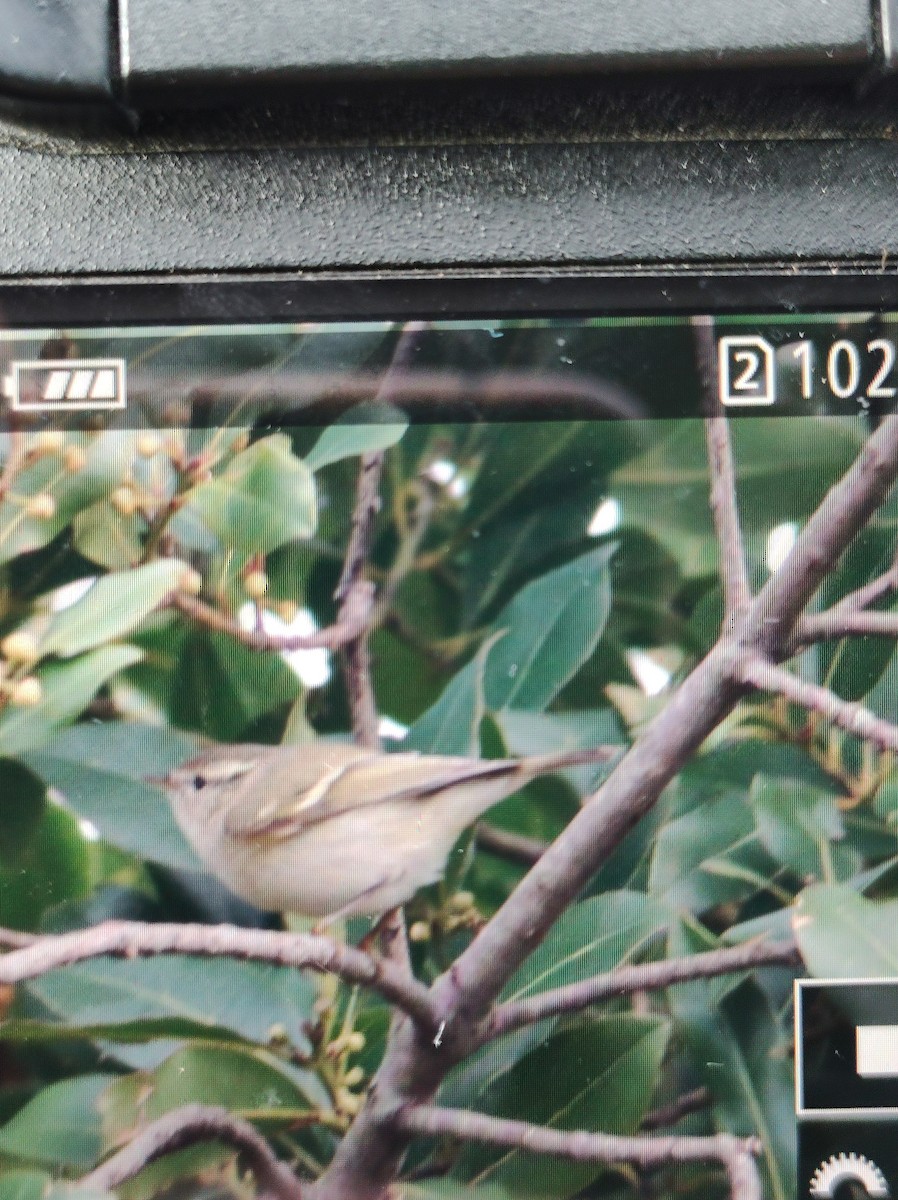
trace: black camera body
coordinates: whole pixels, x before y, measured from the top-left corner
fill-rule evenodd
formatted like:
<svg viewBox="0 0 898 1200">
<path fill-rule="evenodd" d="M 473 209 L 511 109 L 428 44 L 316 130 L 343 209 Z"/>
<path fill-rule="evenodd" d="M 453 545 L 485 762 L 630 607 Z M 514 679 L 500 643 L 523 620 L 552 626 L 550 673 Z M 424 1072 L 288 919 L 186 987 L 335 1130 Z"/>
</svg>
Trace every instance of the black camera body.
<svg viewBox="0 0 898 1200">
<path fill-rule="evenodd" d="M 410 274 L 435 276 L 584 273 L 619 275 L 828 270 L 855 268 L 887 279 L 896 235 L 890 2 L 875 15 L 854 0 L 734 6 L 723 1 L 685 6 L 564 5 L 550 15 L 502 4 L 486 19 L 472 3 L 424 15 L 358 4 L 337 23 L 307 5 L 219 5 L 141 4 L 56 3 L 33 13 L 25 0 L 6 0 L 0 89 L 8 94 L 0 137 L 0 276 L 9 281 L 262 274 L 301 276 Z"/>
</svg>

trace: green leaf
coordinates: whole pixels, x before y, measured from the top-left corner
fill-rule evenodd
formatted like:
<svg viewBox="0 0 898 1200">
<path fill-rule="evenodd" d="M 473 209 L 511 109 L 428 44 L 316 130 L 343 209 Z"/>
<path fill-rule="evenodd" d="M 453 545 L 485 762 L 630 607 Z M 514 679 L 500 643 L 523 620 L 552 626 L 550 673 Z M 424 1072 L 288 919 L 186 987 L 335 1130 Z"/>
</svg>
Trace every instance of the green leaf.
<svg viewBox="0 0 898 1200">
<path fill-rule="evenodd" d="M 0 564 L 18 555 L 44 547 L 66 527 L 80 511 L 109 495 L 129 472 L 134 455 L 133 444 L 136 434 L 120 430 L 94 434 L 70 433 L 68 443 L 82 448 L 86 457 L 85 465 L 73 474 L 64 470 L 55 456 L 43 456 L 22 471 L 16 478 L 16 497 L 0 501 Z M 21 499 L 47 492 L 53 496 L 56 506 L 54 515 L 48 519 L 38 519 L 27 514 Z"/>
<path fill-rule="evenodd" d="M 266 1058 L 250 1048 L 193 1046 L 179 1049 L 154 1071 L 148 1082 L 148 1093 L 143 1108 L 146 1119 L 154 1119 L 185 1104 L 196 1103 L 218 1106 L 249 1115 L 261 1110 L 276 1116 L 278 1108 L 307 1111 L 310 1107 L 309 1098 L 290 1075 L 291 1067 L 272 1058 Z"/>
<path fill-rule="evenodd" d="M 182 511 L 184 520 L 197 517 L 218 539 L 222 545 L 248 555 L 255 553 L 266 554 L 289 541 L 313 536 L 317 523 L 317 504 L 314 478 L 309 467 L 292 453 L 290 439 L 284 435 L 275 435 L 256 442 L 230 460 L 221 474 L 192 490 Z M 178 518 L 171 527 L 177 532 Z"/>
<path fill-rule="evenodd" d="M 106 681 L 141 659 L 142 651 L 130 646 L 112 646 L 92 651 L 67 661 L 47 664 L 37 672 L 43 691 L 42 703 L 32 709 L 9 705 L 0 715 L 0 753 L 10 755 L 45 744 L 58 728 L 80 715 Z"/>
<path fill-rule="evenodd" d="M 0 1174 L 0 1200 L 117 1200 L 112 1193 L 79 1184 L 54 1182 L 49 1174 L 41 1171 L 23 1170 L 15 1170 Z"/>
<path fill-rule="evenodd" d="M 305 459 L 306 464 L 313 472 L 340 460 L 376 451 L 385 450 L 399 442 L 408 428 L 408 419 L 402 411 L 392 406 L 374 403 L 352 408 L 324 431 Z"/>
<path fill-rule="evenodd" d="M 524 587 L 498 618 L 494 632 L 481 646 L 476 656 L 448 683 L 438 701 L 417 720 L 403 745 L 426 752 L 450 754 L 477 754 L 479 724 L 486 710 L 518 709 L 541 712 L 587 659 L 600 639 L 610 608 L 610 579 L 608 566 L 614 548 L 606 545 Z"/>
<path fill-rule="evenodd" d="M 764 994 L 751 980 L 733 989 L 733 979 L 680 985 L 667 990 L 670 1006 L 685 1039 L 694 1068 L 711 1092 L 714 1123 L 719 1129 L 739 1136 L 759 1136 L 762 1143 L 761 1163 L 766 1179 L 766 1194 L 773 1200 L 793 1200 L 796 1193 L 795 1158 L 794 1084 L 788 1038 Z M 712 937 L 686 926 L 672 939 L 671 954 L 680 955 L 702 952 L 718 944 Z"/>
<path fill-rule="evenodd" d="M 496 619 L 495 628 L 506 633 L 491 652 L 485 667 L 484 687 L 487 706 L 494 711 L 504 707 L 541 712 L 589 657 L 601 638 L 611 607 L 611 590 L 609 564 L 615 547 L 605 545 L 541 577 L 521 590 Z"/>
<path fill-rule="evenodd" d="M 60 791 L 72 809 L 95 826 L 106 841 L 141 858 L 157 862 L 169 868 L 192 870 L 201 869 L 199 860 L 176 824 L 169 802 L 161 789 L 118 772 L 99 770 L 56 754 L 32 752 L 25 757 L 27 762 L 41 778 Z"/>
<path fill-rule="evenodd" d="M 9 1121 L 0 1129 L 0 1151 L 22 1160 L 74 1168 L 87 1168 L 93 1166 L 100 1156 L 103 1148 L 98 1100 L 111 1079 L 109 1075 L 84 1075 L 45 1087 Z"/>
<path fill-rule="evenodd" d="M 311 1018 L 317 991 L 310 975 L 278 967 L 232 960 L 164 956 L 143 960 L 98 959 L 86 964 L 57 970 L 27 985 L 48 1010 L 49 1018 L 72 1028 L 124 1027 L 117 1036 L 140 1041 L 159 1034 L 198 1037 L 219 1036 L 222 1030 L 242 1040 L 267 1045 L 274 1027 L 284 1027 L 297 1045 L 307 1050 L 301 1030 L 303 1023 Z"/>
<path fill-rule="evenodd" d="M 98 580 L 81 600 L 54 617 L 41 641 L 40 647 L 42 654 L 55 654 L 68 658 L 120 638 L 134 629 L 168 596 L 177 589 L 185 568 L 184 563 L 178 560 L 159 560 L 131 570 L 110 574 Z"/>
<path fill-rule="evenodd" d="M 846 830 L 838 804 L 839 797 L 795 780 L 778 779 L 759 774 L 752 785 L 750 797 L 763 843 L 775 858 L 800 878 L 845 879 L 859 868 L 861 859 L 857 849 L 846 843 Z"/>
<path fill-rule="evenodd" d="M 428 753 L 469 756 L 477 756 L 479 752 L 479 727 L 485 712 L 483 691 L 485 666 L 489 655 L 501 634 L 495 634 L 484 642 L 473 659 L 452 678 L 436 703 L 427 710 L 410 729 L 400 748 Z"/>
<path fill-rule="evenodd" d="M 898 976 L 898 901 L 877 902 L 867 899 L 848 886 L 819 885 L 809 888 L 798 898 L 793 919 L 793 927 L 805 965 L 812 975 L 824 978 L 869 978 Z"/>
<path fill-rule="evenodd" d="M 654 1092 L 671 1029 L 664 1019 L 618 1015 L 575 1027 L 556 1035 L 518 1063 L 485 1094 L 479 1108 L 491 1115 L 527 1121 L 552 1129 L 598 1129 L 611 1133 L 630 1133 L 637 1130 Z M 601 1165 L 557 1160 L 513 1150 L 474 1146 L 465 1148 L 452 1174 L 476 1185 L 497 1184 L 516 1194 L 561 1200 L 574 1195 L 608 1170 Z"/>
<path fill-rule="evenodd" d="M 53 805 L 46 805 L 26 845 L 20 847 L 13 864 L 0 866 L 0 925 L 36 931 L 46 910 L 66 900 L 85 895 L 89 889 L 90 862 L 87 846 L 72 815 Z"/>
<path fill-rule="evenodd" d="M 641 894 L 621 891 L 591 898 L 572 907 L 558 921 L 546 939 L 515 974 L 503 990 L 502 1000 L 518 1000 L 601 973 L 637 959 L 654 935 L 666 928 L 669 916 L 659 903 Z M 516 1062 L 547 1037 L 555 1022 L 541 1022 L 538 1028 L 518 1032 L 482 1050 L 459 1066 L 448 1079 L 440 1093 L 440 1103 L 452 1106 L 470 1106 L 476 1104 L 484 1090 L 512 1068 Z"/>
<path fill-rule="evenodd" d="M 690 811 L 667 822 L 657 836 L 649 875 L 649 891 L 670 906 L 700 913 L 723 903 L 741 899 L 763 889 L 775 873 L 775 866 L 760 846 L 753 815 L 743 796 L 732 792 L 711 801 L 700 803 Z"/>
<path fill-rule="evenodd" d="M 28 854 L 41 827 L 45 811 L 46 786 L 21 764 L 11 760 L 0 760 L 0 870 L 18 867 Z"/>
<path fill-rule="evenodd" d="M 190 634 L 181 646 L 177 662 L 168 679 L 170 690 L 168 701 L 169 715 L 173 724 L 199 732 L 218 741 L 236 741 L 247 737 L 248 730 L 260 717 L 278 707 L 291 705 L 302 692 L 302 685 L 297 675 L 275 653 L 257 653 L 226 635 L 198 631 Z"/>
<path fill-rule="evenodd" d="M 574 983 L 583 978 L 602 973 L 638 957 L 650 938 L 665 928 L 669 917 L 667 910 L 655 900 L 640 893 L 621 891 L 590 898 L 570 908 L 553 927 L 548 936 L 509 981 L 502 993 L 503 1000 L 517 1000 L 540 992 Z"/>
</svg>

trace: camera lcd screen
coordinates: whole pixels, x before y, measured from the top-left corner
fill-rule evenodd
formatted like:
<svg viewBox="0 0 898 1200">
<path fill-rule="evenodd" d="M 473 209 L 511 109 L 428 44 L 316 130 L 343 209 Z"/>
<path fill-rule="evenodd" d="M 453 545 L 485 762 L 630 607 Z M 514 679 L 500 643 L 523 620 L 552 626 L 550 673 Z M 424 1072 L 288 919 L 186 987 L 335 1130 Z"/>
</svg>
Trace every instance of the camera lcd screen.
<svg viewBox="0 0 898 1200">
<path fill-rule="evenodd" d="M 67 1185 L 87 1180 L 91 1198 L 278 1195 L 277 1169 L 331 1197 L 337 1172 L 380 1169 L 402 1198 L 635 1200 L 672 1195 L 772 1199 L 898 1195 L 898 903 L 896 456 L 890 418 L 898 391 L 898 318 L 878 313 L 590 316 L 86 327 L 73 323 L 0 332 L 0 1198 L 70 1195 Z M 140 1156 L 145 1140 L 187 1105 L 206 1105 L 206 1126 Z"/>
</svg>

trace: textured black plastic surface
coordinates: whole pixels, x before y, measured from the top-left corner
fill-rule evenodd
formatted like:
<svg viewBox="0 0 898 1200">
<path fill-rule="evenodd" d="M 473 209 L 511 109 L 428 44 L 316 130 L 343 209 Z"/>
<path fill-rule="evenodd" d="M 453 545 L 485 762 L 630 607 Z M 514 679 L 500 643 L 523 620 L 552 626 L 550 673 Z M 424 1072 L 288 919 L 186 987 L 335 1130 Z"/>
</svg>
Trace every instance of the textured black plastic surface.
<svg viewBox="0 0 898 1200">
<path fill-rule="evenodd" d="M 109 96 L 111 89 L 111 43 L 113 34 L 109 0 L 0 0 L 0 94 L 64 101 L 101 99 Z"/>
<path fill-rule="evenodd" d="M 869 0 L 666 0 L 491 0 L 342 0 L 338 7 L 315 0 L 134 0 L 121 0 L 123 71 L 128 99 L 136 103 L 176 88 L 217 95 L 239 81 L 257 88 L 324 76 L 538 69 L 611 71 L 655 65 L 818 64 L 865 61 L 872 49 L 872 24 Z"/>
<path fill-rule="evenodd" d="M 898 251 L 898 150 L 894 137 L 894 96 L 866 97 L 812 88 L 776 94 L 765 80 L 754 86 L 703 91 L 579 83 L 562 88 L 440 89 L 441 96 L 345 91 L 298 107 L 243 115 L 160 116 L 139 135 L 79 141 L 0 125 L 0 276 L 240 271 L 304 271 L 635 265 L 859 260 L 889 271 Z"/>
</svg>

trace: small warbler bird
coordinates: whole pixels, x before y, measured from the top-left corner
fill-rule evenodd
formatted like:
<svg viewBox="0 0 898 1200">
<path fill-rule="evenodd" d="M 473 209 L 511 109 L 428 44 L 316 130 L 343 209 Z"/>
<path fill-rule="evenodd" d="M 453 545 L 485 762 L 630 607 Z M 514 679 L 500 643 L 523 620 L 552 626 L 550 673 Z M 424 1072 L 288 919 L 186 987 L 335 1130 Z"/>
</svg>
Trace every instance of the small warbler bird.
<svg viewBox="0 0 898 1200">
<path fill-rule="evenodd" d="M 384 752 L 321 741 L 307 745 L 278 747 L 248 744 L 219 745 L 186 762 L 160 781 L 169 795 L 177 822 L 205 865 L 237 895 L 266 910 L 293 912 L 325 922 L 357 915 L 374 916 L 404 904 L 419 889 L 440 879 L 458 836 L 490 808 L 533 779 L 572 766 L 609 761 L 621 748 L 603 747 L 509 760 L 489 760 Z"/>
</svg>

